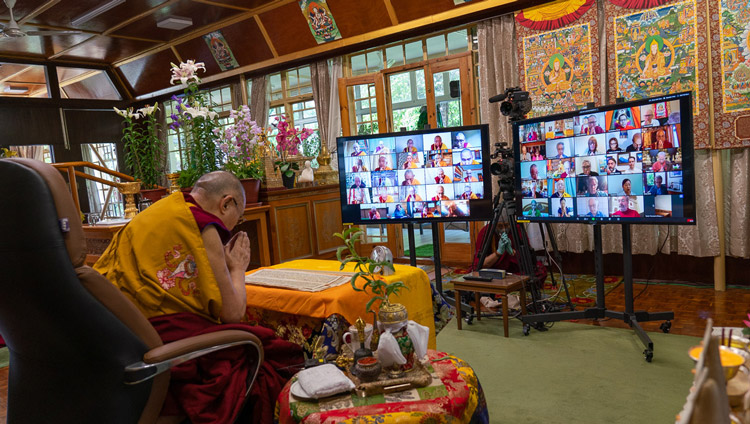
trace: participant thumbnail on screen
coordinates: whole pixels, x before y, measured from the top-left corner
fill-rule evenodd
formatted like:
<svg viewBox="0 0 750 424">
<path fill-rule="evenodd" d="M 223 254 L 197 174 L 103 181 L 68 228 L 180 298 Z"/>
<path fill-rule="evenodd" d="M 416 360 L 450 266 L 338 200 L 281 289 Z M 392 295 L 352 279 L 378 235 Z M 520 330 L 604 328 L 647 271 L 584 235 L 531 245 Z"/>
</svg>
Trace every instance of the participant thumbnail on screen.
<svg viewBox="0 0 750 424">
<path fill-rule="evenodd" d="M 624 108 L 606 112 L 606 131 L 629 130 L 640 128 L 640 108 L 636 107 L 631 108 Z"/>
<path fill-rule="evenodd" d="M 577 156 L 587 156 L 604 154 L 606 150 L 605 139 L 605 134 L 596 134 L 594 135 L 587 135 L 575 137 L 575 146 L 574 148 Z"/>
<path fill-rule="evenodd" d="M 589 176 L 585 177 L 578 177 L 577 180 L 578 184 L 577 191 L 578 196 L 583 197 L 605 197 L 609 196 L 606 176 Z"/>
<path fill-rule="evenodd" d="M 547 176 L 555 178 L 566 178 L 575 175 L 575 160 L 572 158 L 567 158 L 565 159 L 552 159 L 547 162 Z"/>
<path fill-rule="evenodd" d="M 399 187 L 389 187 L 381 186 L 373 190 L 374 203 L 391 203 L 399 201 Z"/>
<path fill-rule="evenodd" d="M 402 186 L 413 185 L 419 185 L 423 184 L 427 181 L 425 175 L 425 170 L 419 168 L 415 169 L 398 170 L 398 180 Z"/>
<path fill-rule="evenodd" d="M 547 140 L 546 145 L 547 159 L 558 159 L 569 158 L 574 156 L 574 138 L 563 139 Z"/>
<path fill-rule="evenodd" d="M 395 147 L 395 142 L 393 137 L 387 137 L 385 138 L 371 139 L 369 145 L 371 153 L 377 155 L 394 153 Z"/>
<path fill-rule="evenodd" d="M 455 199 L 472 200 L 481 199 L 483 194 L 483 187 L 482 183 L 455 183 L 454 186 L 455 195 Z"/>
<path fill-rule="evenodd" d="M 550 206 L 551 212 L 554 216 L 558 217 L 569 218 L 576 216 L 574 206 L 575 198 L 550 198 Z"/>
<path fill-rule="evenodd" d="M 579 176 L 598 176 L 604 172 L 605 166 L 605 161 L 604 163 L 605 156 L 585 156 L 579 157 L 575 160 L 576 169 L 575 173 Z"/>
<path fill-rule="evenodd" d="M 356 140 L 354 141 L 347 141 L 345 144 L 345 155 L 354 157 L 359 156 L 364 156 L 368 154 L 368 140 Z"/>
<path fill-rule="evenodd" d="M 610 196 L 631 196 L 635 195 L 640 196 L 644 194 L 643 187 L 643 180 L 640 175 L 612 175 L 607 177 L 608 181 L 609 193 Z"/>
<path fill-rule="evenodd" d="M 547 177 L 547 161 L 541 160 L 542 161 L 523 162 L 520 164 L 521 170 L 521 179 L 543 179 Z"/>
<path fill-rule="evenodd" d="M 605 124 L 605 112 L 595 113 L 587 115 L 581 117 L 579 124 L 581 125 L 575 128 L 575 135 L 588 135 L 601 134 L 605 132 L 604 128 Z"/>
<path fill-rule="evenodd" d="M 471 166 L 462 166 L 458 165 L 460 166 L 455 166 L 453 172 L 454 172 L 453 179 L 454 182 L 476 182 L 483 181 L 483 173 L 481 165 Z"/>
<path fill-rule="evenodd" d="M 417 152 L 415 153 L 409 152 L 407 153 L 398 153 L 398 169 L 409 169 L 420 168 L 424 167 L 424 152 Z"/>
<path fill-rule="evenodd" d="M 370 189 L 364 188 L 348 188 L 347 203 L 353 205 L 372 203 L 370 196 Z"/>
<path fill-rule="evenodd" d="M 444 217 L 453 218 L 466 217 L 470 215 L 470 208 L 469 201 L 463 200 L 455 200 L 451 201 L 444 201 L 440 202 L 440 206 L 441 216 Z"/>
<path fill-rule="evenodd" d="M 435 201 L 450 200 L 455 197 L 453 184 L 443 184 L 439 185 L 426 185 L 426 195 L 428 200 Z"/>
<path fill-rule="evenodd" d="M 420 150 L 427 151 L 434 151 L 447 150 L 451 149 L 451 132 L 443 132 L 436 134 L 423 135 L 423 148 Z"/>
<path fill-rule="evenodd" d="M 624 196 L 618 196 L 610 197 L 610 217 L 627 218 L 636 218 L 642 216 L 644 211 L 644 196 Z"/>
<path fill-rule="evenodd" d="M 576 177 L 570 177 L 568 178 L 562 178 L 548 179 L 548 185 L 552 192 L 550 195 L 551 198 L 574 197 L 576 188 Z"/>
<path fill-rule="evenodd" d="M 681 149 L 675 148 L 670 149 L 656 150 L 654 149 L 644 152 L 643 159 L 643 165 L 642 167 L 644 172 L 650 171 L 654 172 L 673 171 L 682 170 L 682 154 Z"/>
<path fill-rule="evenodd" d="M 429 184 L 451 184 L 453 181 L 453 167 L 441 167 L 439 168 L 428 168 L 425 170 L 426 174 L 426 179 Z"/>
<path fill-rule="evenodd" d="M 379 172 L 374 172 L 370 173 L 372 181 L 372 187 L 384 187 L 382 186 L 390 187 L 399 185 L 397 171 L 383 171 Z"/>
<path fill-rule="evenodd" d="M 380 155 L 376 155 L 370 156 L 371 160 L 371 167 L 372 171 L 389 171 L 393 169 L 395 161 L 395 154 L 382 154 Z"/>
<path fill-rule="evenodd" d="M 532 217 L 545 217 L 549 216 L 549 204 L 547 199 L 522 199 L 522 215 Z"/>
<path fill-rule="evenodd" d="M 577 213 L 579 217 L 594 218 L 603 218 L 609 216 L 609 197 L 580 197 L 576 199 Z"/>
<path fill-rule="evenodd" d="M 466 148 L 475 149 L 481 149 L 481 130 L 468 130 L 466 131 L 455 131 L 451 133 L 452 141 L 452 149 L 462 149 Z"/>
<path fill-rule="evenodd" d="M 371 183 L 370 178 L 370 173 L 366 172 L 359 173 L 346 173 L 346 186 L 350 188 L 364 188 L 369 187 Z"/>
<path fill-rule="evenodd" d="M 525 198 L 544 198 L 549 197 L 547 189 L 547 179 L 538 179 L 536 180 L 522 180 L 522 196 Z"/>
<path fill-rule="evenodd" d="M 379 204 L 368 204 L 366 205 L 361 205 L 360 213 L 361 219 L 366 220 L 375 220 L 386 219 L 388 214 L 388 209 L 387 205 Z"/>
<path fill-rule="evenodd" d="M 404 186 L 400 187 L 398 201 L 407 202 L 424 201 L 426 197 L 425 186 L 413 186 Z"/>
<path fill-rule="evenodd" d="M 430 151 L 426 152 L 426 161 L 425 165 L 430 168 L 451 166 L 453 163 L 453 158 L 450 150 L 439 150 L 435 151 Z"/>
<path fill-rule="evenodd" d="M 366 172 L 371 169 L 370 160 L 367 156 L 360 156 L 358 157 L 349 157 L 345 158 L 345 163 L 347 172 Z"/>
<path fill-rule="evenodd" d="M 423 150 L 423 146 L 424 144 L 422 135 L 412 135 L 408 136 L 401 136 L 395 138 L 395 153 L 416 153 Z"/>
</svg>

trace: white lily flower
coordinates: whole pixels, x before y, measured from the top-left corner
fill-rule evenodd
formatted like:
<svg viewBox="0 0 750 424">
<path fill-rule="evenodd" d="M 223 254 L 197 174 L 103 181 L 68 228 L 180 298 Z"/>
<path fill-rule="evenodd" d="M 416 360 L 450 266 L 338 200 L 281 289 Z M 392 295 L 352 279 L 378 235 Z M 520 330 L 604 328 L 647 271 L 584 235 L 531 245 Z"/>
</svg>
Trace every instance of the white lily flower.
<svg viewBox="0 0 750 424">
<path fill-rule="evenodd" d="M 128 111 L 128 116 L 131 118 L 136 119 L 136 120 L 141 118 L 141 115 L 139 111 L 135 112 L 134 113 L 132 108 L 129 108 Z"/>
<path fill-rule="evenodd" d="M 195 108 L 189 107 L 185 107 L 185 112 L 194 118 L 198 117 L 202 117 L 206 118 L 208 116 L 207 115 L 206 111 Z"/>
<path fill-rule="evenodd" d="M 151 115 L 156 109 L 157 111 L 157 105 L 155 104 L 156 105 L 152 106 L 147 105 L 144 107 L 137 110 L 140 114 L 144 117 Z"/>
<path fill-rule="evenodd" d="M 208 110 L 207 113 L 208 117 L 210 120 L 214 120 L 218 115 L 218 113 L 210 110 Z"/>
<path fill-rule="evenodd" d="M 128 116 L 128 112 L 125 110 L 121 110 L 115 107 L 113 107 L 114 111 L 119 115 L 125 118 L 129 117 Z"/>
</svg>

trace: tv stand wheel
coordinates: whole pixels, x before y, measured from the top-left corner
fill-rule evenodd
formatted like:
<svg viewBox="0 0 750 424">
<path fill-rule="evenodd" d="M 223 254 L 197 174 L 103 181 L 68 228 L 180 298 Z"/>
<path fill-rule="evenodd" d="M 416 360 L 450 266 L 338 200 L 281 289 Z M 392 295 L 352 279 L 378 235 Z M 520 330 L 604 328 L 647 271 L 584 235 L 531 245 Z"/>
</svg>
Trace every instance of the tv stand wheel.
<svg viewBox="0 0 750 424">
<path fill-rule="evenodd" d="M 528 336 L 530 334 L 530 330 L 531 326 L 528 324 L 523 324 L 523 334 L 524 336 Z"/>
<path fill-rule="evenodd" d="M 646 361 L 650 363 L 651 361 L 652 363 L 653 355 L 653 351 L 649 349 L 645 349 L 643 353 Z"/>
<path fill-rule="evenodd" d="M 473 314 L 469 314 L 469 315 L 465 320 L 468 325 L 472 325 L 473 323 L 473 318 L 474 318 Z"/>
<path fill-rule="evenodd" d="M 660 325 L 660 329 L 665 333 L 669 333 L 671 328 L 671 322 L 672 321 L 668 320 L 666 321 Z"/>
</svg>

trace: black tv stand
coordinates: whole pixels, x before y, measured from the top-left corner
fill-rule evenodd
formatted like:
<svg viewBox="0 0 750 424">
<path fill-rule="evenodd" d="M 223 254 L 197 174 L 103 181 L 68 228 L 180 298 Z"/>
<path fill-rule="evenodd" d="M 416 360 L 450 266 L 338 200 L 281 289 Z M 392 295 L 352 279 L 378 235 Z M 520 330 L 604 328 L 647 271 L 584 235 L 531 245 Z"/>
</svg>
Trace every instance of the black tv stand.
<svg viewBox="0 0 750 424">
<path fill-rule="evenodd" d="M 588 308 L 582 311 L 559 312 L 551 313 L 526 315 L 521 317 L 524 324 L 524 334 L 529 335 L 529 326 L 536 323 L 580 319 L 592 319 L 611 318 L 620 320 L 628 324 L 636 333 L 645 347 L 643 353 L 647 362 L 652 362 L 654 346 L 653 342 L 640 325 L 641 322 L 666 320 L 660 327 L 663 332 L 667 333 L 671 327 L 671 321 L 674 317 L 674 312 L 657 312 L 635 311 L 634 306 L 632 272 L 632 249 L 630 224 L 622 224 L 623 257 L 624 277 L 623 281 L 625 293 L 625 311 L 613 311 L 606 308 L 605 299 L 601 224 L 594 224 L 596 290 L 597 294 L 596 307 Z"/>
</svg>

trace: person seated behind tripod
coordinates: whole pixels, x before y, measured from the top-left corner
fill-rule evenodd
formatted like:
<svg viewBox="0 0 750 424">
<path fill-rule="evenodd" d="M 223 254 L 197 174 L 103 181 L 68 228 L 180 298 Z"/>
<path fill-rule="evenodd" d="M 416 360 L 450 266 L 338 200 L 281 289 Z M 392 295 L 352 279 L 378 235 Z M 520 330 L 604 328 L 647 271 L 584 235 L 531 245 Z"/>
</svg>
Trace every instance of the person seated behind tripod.
<svg viewBox="0 0 750 424">
<path fill-rule="evenodd" d="M 519 261 L 519 253 L 510 234 L 508 222 L 498 222 L 494 234 L 492 234 L 493 239 L 490 243 L 490 251 L 488 251 L 482 266 L 478 267 L 479 257 L 481 254 L 485 236 L 488 230 L 489 224 L 485 225 L 478 234 L 475 245 L 475 252 L 477 252 L 474 258 L 471 270 L 476 271 L 482 268 L 501 269 L 511 273 L 517 273 L 521 272 Z M 535 276 L 537 280 L 542 282 L 546 280 L 547 274 L 547 270 L 542 263 L 537 260 L 535 270 Z M 509 253 L 506 245 L 501 243 L 500 231 L 506 231 L 510 240 L 510 246 L 514 253 Z M 525 245 L 530 245 L 527 238 Z M 517 224 L 518 229 L 523 224 Z M 520 230 L 517 235 L 521 236 Z"/>
</svg>

